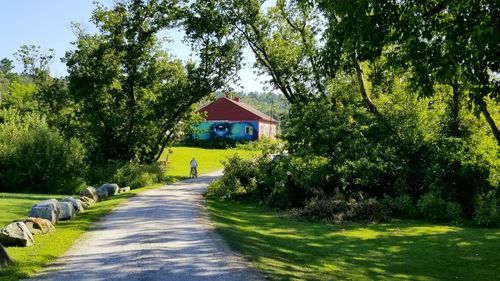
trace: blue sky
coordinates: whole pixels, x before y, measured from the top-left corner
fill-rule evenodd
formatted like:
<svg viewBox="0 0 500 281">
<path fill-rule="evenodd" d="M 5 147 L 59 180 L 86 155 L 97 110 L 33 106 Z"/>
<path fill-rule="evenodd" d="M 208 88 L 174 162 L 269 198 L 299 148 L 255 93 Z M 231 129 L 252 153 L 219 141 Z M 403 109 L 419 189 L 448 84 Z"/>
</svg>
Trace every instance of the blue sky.
<svg viewBox="0 0 500 281">
<path fill-rule="evenodd" d="M 53 76 L 66 76 L 66 66 L 59 60 L 64 56 L 65 52 L 73 48 L 71 44 L 76 38 L 71 29 L 71 22 L 80 23 L 89 30 L 93 30 L 93 25 L 88 21 L 94 8 L 93 0 L 0 0 L 0 59 L 5 57 L 13 59 L 13 53 L 17 51 L 21 45 L 39 45 L 43 50 L 54 49 L 56 57 L 50 66 Z M 257 77 L 252 71 L 253 56 L 247 51 L 247 67 L 240 72 L 241 79 L 240 84 L 244 87 L 243 91 L 263 91 L 262 78 Z M 190 48 L 182 44 L 182 33 L 178 31 L 170 31 L 165 34 L 175 41 L 165 46 L 170 53 L 183 60 L 189 59 Z M 113 3 L 109 0 L 99 2 L 106 4 Z M 234 86 L 236 91 L 243 90 L 238 86 Z"/>
</svg>

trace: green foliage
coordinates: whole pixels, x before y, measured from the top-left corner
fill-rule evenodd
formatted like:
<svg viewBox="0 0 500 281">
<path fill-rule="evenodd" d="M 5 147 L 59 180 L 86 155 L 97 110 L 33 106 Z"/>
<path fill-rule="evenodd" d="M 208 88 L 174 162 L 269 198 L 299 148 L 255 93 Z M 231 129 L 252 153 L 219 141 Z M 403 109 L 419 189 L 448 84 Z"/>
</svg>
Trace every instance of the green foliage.
<svg viewBox="0 0 500 281">
<path fill-rule="evenodd" d="M 164 182 L 167 180 L 164 167 L 160 163 L 144 164 L 134 162 L 124 163 L 110 161 L 105 165 L 97 165 L 90 168 L 87 176 L 89 183 L 98 186 L 104 183 L 116 183 L 121 187 L 128 186 L 132 189 L 140 188 L 145 186 Z"/>
<path fill-rule="evenodd" d="M 165 171 L 161 165 L 157 163 L 150 164 L 128 163 L 117 169 L 111 180 L 111 182 L 117 183 L 120 186 L 129 186 L 133 189 L 139 188 L 145 186 L 163 182 L 166 180 L 165 175 Z"/>
<path fill-rule="evenodd" d="M 14 110 L 1 110 L 0 115 L 0 184 L 2 191 L 50 193 L 60 193 L 69 194 L 78 192 L 84 183 L 83 177 L 87 167 L 85 161 L 86 153 L 81 143 L 74 139 L 67 141 L 56 131 L 48 127 L 44 118 L 35 114 L 29 114 L 22 116 Z"/>
<path fill-rule="evenodd" d="M 474 220 L 478 225 L 490 227 L 496 227 L 500 226 L 500 201 L 496 192 L 492 191 L 480 196 L 476 200 L 475 213 Z"/>
<path fill-rule="evenodd" d="M 425 193 L 420 199 L 417 204 L 418 209 L 420 214 L 423 218 L 431 220 L 433 222 L 456 222 L 462 219 L 462 210 L 459 204 L 455 202 L 446 201 L 435 194 L 431 193 Z"/>
<path fill-rule="evenodd" d="M 392 217 L 403 218 L 416 218 L 418 215 L 418 211 L 410 196 L 406 194 L 404 194 L 393 198 L 387 197 L 382 198 L 382 204 L 386 205 L 390 212 Z"/>
<path fill-rule="evenodd" d="M 92 161 L 104 163 L 109 159 L 123 162 L 136 161 L 143 163 L 151 163 L 159 159 L 163 149 L 183 137 L 197 119 L 193 106 L 202 98 L 224 86 L 239 65 L 239 46 L 228 35 L 225 29 L 213 32 L 216 25 L 207 26 L 205 17 L 205 4 L 194 5 L 188 10 L 183 1 L 117 1 L 110 9 L 99 4 L 93 13 L 92 21 L 100 31 L 96 34 L 86 34 L 80 26 L 75 26 L 77 33 L 75 50 L 67 52 L 64 60 L 68 67 L 68 73 L 70 106 L 75 107 L 72 123 L 79 127 L 73 132 L 91 149 Z M 198 60 L 184 63 L 169 56 L 156 35 L 161 31 L 175 26 L 182 21 L 186 34 L 186 41 L 192 45 L 194 53 L 200 56 Z"/>
<path fill-rule="evenodd" d="M 252 195 L 253 189 L 255 189 L 256 184 L 255 177 L 256 176 L 255 163 L 253 160 L 243 160 L 239 155 L 234 155 L 223 162 L 224 168 L 224 175 L 220 180 L 211 184 L 206 194 L 207 198 L 222 199 L 233 199 L 238 200 Z"/>
</svg>

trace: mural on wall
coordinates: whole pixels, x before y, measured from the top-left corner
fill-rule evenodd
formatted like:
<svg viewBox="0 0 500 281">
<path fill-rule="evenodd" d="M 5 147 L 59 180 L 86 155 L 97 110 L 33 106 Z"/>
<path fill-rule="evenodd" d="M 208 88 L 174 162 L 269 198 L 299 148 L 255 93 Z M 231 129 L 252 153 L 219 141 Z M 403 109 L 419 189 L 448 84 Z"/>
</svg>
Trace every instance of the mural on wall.
<svg viewBox="0 0 500 281">
<path fill-rule="evenodd" d="M 207 140 L 215 138 L 228 138 L 236 140 L 258 140 L 258 122 L 242 122 L 220 121 L 206 121 L 202 122 L 196 126 L 198 132 L 194 135 L 194 139 Z"/>
</svg>

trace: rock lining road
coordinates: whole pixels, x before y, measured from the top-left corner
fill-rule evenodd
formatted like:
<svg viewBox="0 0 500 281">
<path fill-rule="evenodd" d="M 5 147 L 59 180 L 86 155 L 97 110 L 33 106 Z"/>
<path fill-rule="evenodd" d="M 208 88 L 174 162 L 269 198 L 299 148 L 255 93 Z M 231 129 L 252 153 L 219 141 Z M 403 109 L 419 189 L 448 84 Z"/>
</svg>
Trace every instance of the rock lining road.
<svg viewBox="0 0 500 281">
<path fill-rule="evenodd" d="M 134 197 L 114 210 L 79 239 L 72 248 L 54 263 L 29 280 L 53 280 L 57 281 L 100 280 L 112 281 L 117 280 L 158 280 L 201 281 L 214 280 L 218 281 L 257 280 L 264 279 L 258 272 L 251 268 L 248 262 L 230 250 L 214 231 L 213 225 L 209 220 L 203 195 L 209 183 L 220 175 L 220 171 L 195 179 L 191 179 L 144 192 Z"/>
</svg>

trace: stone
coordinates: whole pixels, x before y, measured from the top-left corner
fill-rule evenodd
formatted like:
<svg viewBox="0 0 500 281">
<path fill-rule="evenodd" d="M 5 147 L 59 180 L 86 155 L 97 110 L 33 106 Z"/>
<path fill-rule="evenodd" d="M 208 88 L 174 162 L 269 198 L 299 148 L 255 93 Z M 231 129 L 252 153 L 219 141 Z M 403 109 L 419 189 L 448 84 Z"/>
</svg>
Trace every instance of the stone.
<svg viewBox="0 0 500 281">
<path fill-rule="evenodd" d="M 95 188 L 91 186 L 87 186 L 81 193 L 81 196 L 84 196 L 92 199 L 96 202 L 97 202 L 99 198 L 97 192 Z"/>
<path fill-rule="evenodd" d="M 88 197 L 84 196 L 83 196 L 79 198 L 80 202 L 81 202 L 82 206 L 84 209 L 89 209 L 94 203 L 95 205 L 95 201 L 92 199 Z"/>
<path fill-rule="evenodd" d="M 122 193 L 129 192 L 130 191 L 130 187 L 127 186 L 127 187 L 120 188 L 118 193 Z"/>
<path fill-rule="evenodd" d="M 23 222 L 14 222 L 0 229 L 0 243 L 5 246 L 14 246 L 23 247 L 32 246 L 34 243 L 34 239 L 30 231 L 27 227 Z"/>
<path fill-rule="evenodd" d="M 119 186 L 116 184 L 102 184 L 97 190 L 97 194 L 99 198 L 99 199 L 103 199 L 107 197 L 113 196 L 117 194 L 119 190 Z"/>
<path fill-rule="evenodd" d="M 80 200 L 82 206 L 84 210 L 90 209 L 91 206 L 86 202 L 84 202 Z"/>
<path fill-rule="evenodd" d="M 33 235 L 44 234 L 54 231 L 55 229 L 54 225 L 48 220 L 47 219 L 31 217 L 29 217 L 22 222 L 24 222 L 26 226 Z"/>
<path fill-rule="evenodd" d="M 71 219 L 76 215 L 75 210 L 72 204 L 68 202 L 59 202 L 60 208 L 59 220 L 67 220 Z"/>
<path fill-rule="evenodd" d="M 72 198 L 73 197 L 69 197 L 62 199 L 61 202 L 67 202 L 73 205 L 74 209 L 75 209 L 75 213 L 77 214 L 84 211 L 84 209 L 80 200 Z"/>
<path fill-rule="evenodd" d="M 33 217 L 46 219 L 48 220 L 54 225 L 56 224 L 59 218 L 59 212 L 60 214 L 59 206 L 59 202 L 55 199 L 52 199 L 48 200 L 42 201 L 34 205 L 33 206 L 28 215 L 28 217 Z"/>
</svg>

